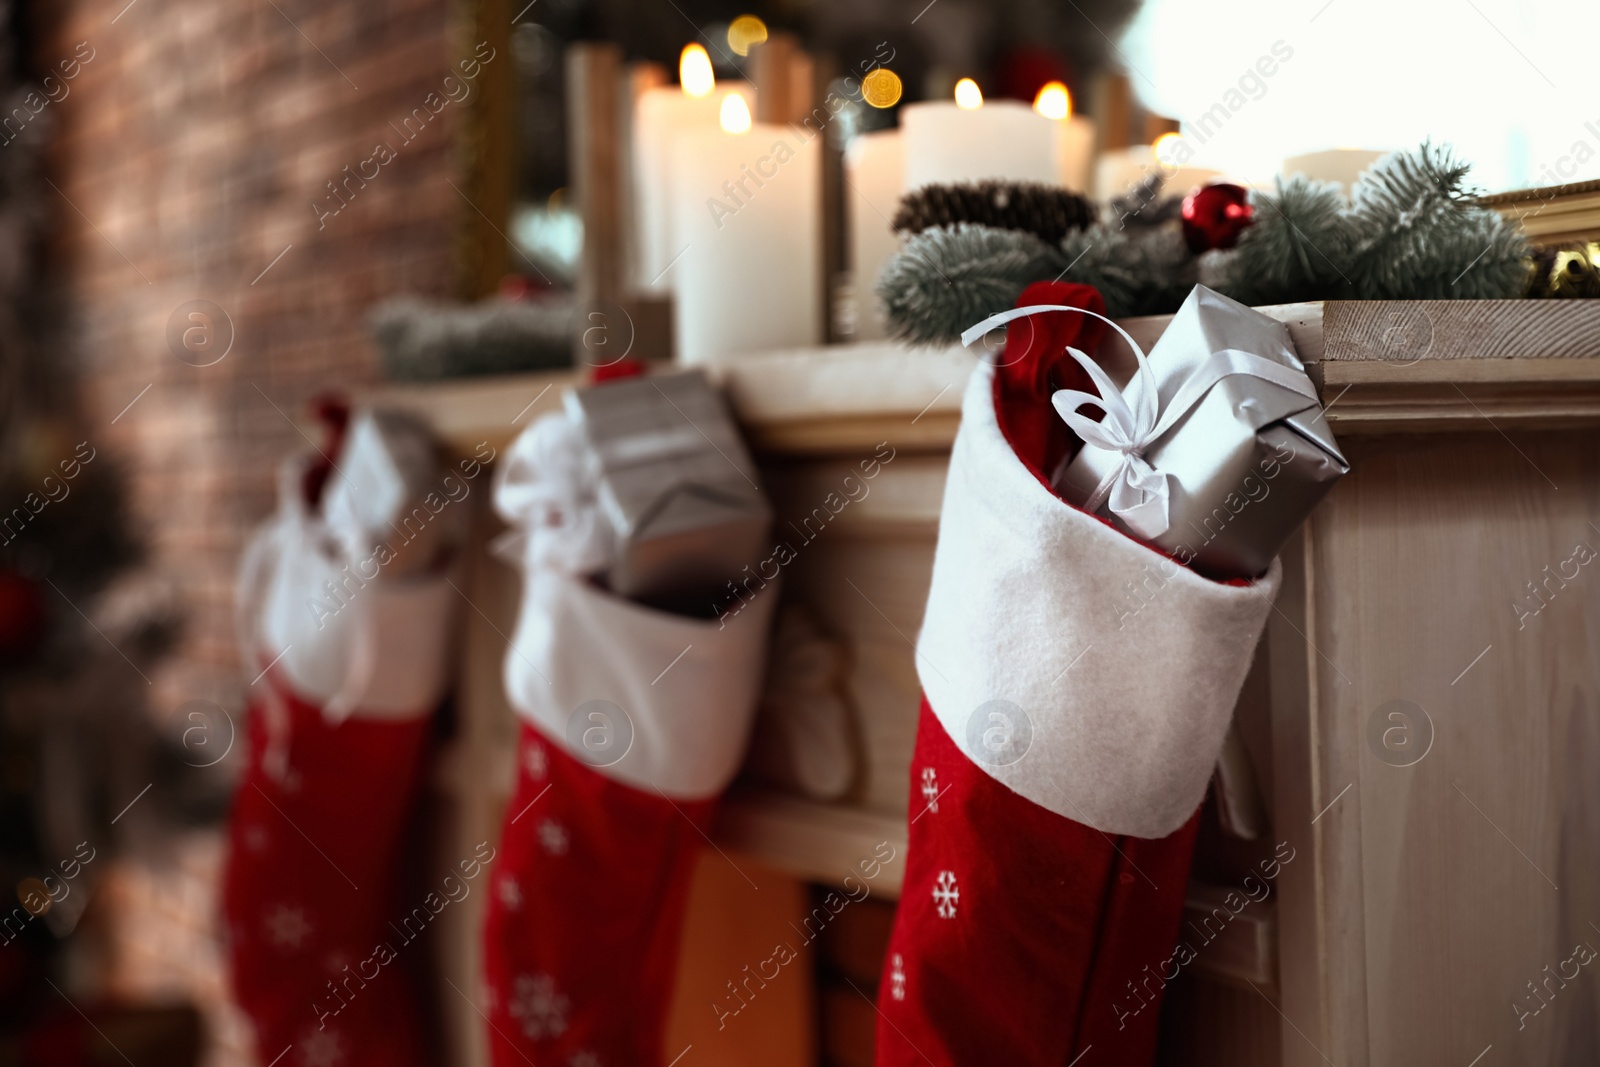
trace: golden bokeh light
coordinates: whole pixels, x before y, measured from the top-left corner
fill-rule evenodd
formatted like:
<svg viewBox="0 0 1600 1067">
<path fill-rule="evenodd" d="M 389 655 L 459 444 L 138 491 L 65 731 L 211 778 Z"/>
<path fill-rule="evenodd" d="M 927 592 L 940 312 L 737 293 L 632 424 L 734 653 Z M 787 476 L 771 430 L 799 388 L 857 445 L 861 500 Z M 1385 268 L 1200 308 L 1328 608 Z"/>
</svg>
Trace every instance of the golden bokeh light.
<svg viewBox="0 0 1600 1067">
<path fill-rule="evenodd" d="M 900 101 L 903 93 L 903 86 L 901 78 L 888 68 L 879 67 L 866 74 L 862 80 L 862 96 L 866 103 L 875 108 L 884 109 L 891 107 Z"/>
<path fill-rule="evenodd" d="M 760 18 L 752 15 L 741 15 L 733 20 L 727 31 L 727 42 L 732 51 L 741 56 L 747 56 L 751 48 L 768 40 L 768 28 Z"/>
</svg>

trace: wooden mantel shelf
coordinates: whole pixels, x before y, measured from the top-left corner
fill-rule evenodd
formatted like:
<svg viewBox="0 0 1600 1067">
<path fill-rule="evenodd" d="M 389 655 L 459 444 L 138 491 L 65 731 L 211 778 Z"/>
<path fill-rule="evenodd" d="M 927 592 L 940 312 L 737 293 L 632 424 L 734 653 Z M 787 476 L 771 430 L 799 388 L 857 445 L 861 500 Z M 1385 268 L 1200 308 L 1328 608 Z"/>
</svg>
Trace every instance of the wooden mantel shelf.
<svg viewBox="0 0 1600 1067">
<path fill-rule="evenodd" d="M 843 805 L 822 803 L 777 792 L 734 792 L 723 803 L 713 832 L 718 847 L 747 856 L 769 867 L 820 885 L 839 887 L 852 872 L 859 879 L 861 865 L 879 854 L 879 845 L 888 844 L 895 857 L 871 883 L 872 894 L 897 899 L 902 889 L 908 832 L 906 817 Z"/>
<path fill-rule="evenodd" d="M 1289 324 L 1297 349 L 1320 385 L 1336 435 L 1458 429 L 1478 422 L 1504 429 L 1528 424 L 1580 426 L 1600 423 L 1600 301 L 1372 301 L 1282 305 L 1261 310 Z M 770 454 L 811 455 L 853 453 L 887 438 L 899 449 L 937 451 L 948 448 L 958 424 L 962 387 L 978 355 L 958 347 L 913 349 L 889 342 L 759 353 L 710 369 L 722 382 L 756 449 Z M 531 418 L 559 408 L 562 389 L 581 376 L 565 372 L 378 387 L 369 399 L 423 413 L 454 447 L 469 451 L 483 441 L 502 448 Z M 1117 340 L 1097 353 L 1114 378 L 1125 381 L 1133 372 L 1133 358 Z M 1146 348 L 1162 334 L 1170 315 L 1124 320 L 1123 326 Z"/>
</svg>

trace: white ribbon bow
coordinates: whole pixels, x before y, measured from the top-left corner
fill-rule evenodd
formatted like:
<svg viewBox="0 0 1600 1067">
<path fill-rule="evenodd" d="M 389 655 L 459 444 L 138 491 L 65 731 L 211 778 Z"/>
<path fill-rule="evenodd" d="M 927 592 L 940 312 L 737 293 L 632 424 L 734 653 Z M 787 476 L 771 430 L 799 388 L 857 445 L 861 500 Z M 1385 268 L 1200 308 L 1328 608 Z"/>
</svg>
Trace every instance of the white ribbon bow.
<svg viewBox="0 0 1600 1067">
<path fill-rule="evenodd" d="M 1143 350 L 1124 329 L 1108 317 L 1084 309 L 1065 305 L 1029 305 L 991 316 L 962 333 L 962 343 L 967 346 L 993 329 L 1020 318 L 1048 312 L 1076 312 L 1106 323 L 1127 342 L 1135 355 L 1141 381 L 1133 407 L 1101 367 L 1080 350 L 1068 346 L 1067 353 L 1087 372 L 1100 394 L 1064 389 L 1052 394 L 1052 404 L 1070 429 L 1082 439 L 1085 447 L 1116 454 L 1118 462 L 1107 472 L 1082 506 L 1092 514 L 1109 501 L 1109 509 L 1138 537 L 1152 540 L 1169 530 L 1170 476 L 1153 468 L 1144 457 L 1147 450 L 1179 421 L 1213 386 L 1230 375 L 1258 377 L 1317 402 L 1318 396 L 1305 374 L 1253 353 L 1229 348 L 1213 353 L 1189 375 L 1163 411 L 1160 407 L 1158 380 Z M 1081 413 L 1082 407 L 1100 407 L 1106 414 L 1099 422 Z"/>
<path fill-rule="evenodd" d="M 494 495 L 495 509 L 527 539 L 525 560 L 530 564 L 551 567 L 579 577 L 603 570 L 613 562 L 615 538 L 609 521 L 601 510 L 599 499 L 599 465 L 580 428 L 565 414 L 552 414 L 539 419 L 518 437 L 497 474 Z"/>
</svg>

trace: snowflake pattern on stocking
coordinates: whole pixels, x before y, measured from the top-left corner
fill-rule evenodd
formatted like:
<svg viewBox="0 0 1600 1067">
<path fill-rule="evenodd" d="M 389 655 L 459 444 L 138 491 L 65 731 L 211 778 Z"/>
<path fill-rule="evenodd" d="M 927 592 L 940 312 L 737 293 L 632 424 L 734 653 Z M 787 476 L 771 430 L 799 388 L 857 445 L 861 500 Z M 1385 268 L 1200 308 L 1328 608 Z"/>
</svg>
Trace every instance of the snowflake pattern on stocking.
<svg viewBox="0 0 1600 1067">
<path fill-rule="evenodd" d="M 536 743 L 529 745 L 525 751 L 523 759 L 523 767 L 529 778 L 535 780 L 542 780 L 546 777 L 548 770 L 548 760 L 546 751 L 542 745 Z"/>
<path fill-rule="evenodd" d="M 569 1067 L 602 1067 L 602 1062 L 598 1056 L 592 1052 L 585 1050 L 573 1055 L 568 1061 Z"/>
<path fill-rule="evenodd" d="M 546 819 L 539 824 L 537 831 L 541 846 L 547 853 L 557 856 L 564 855 L 568 851 L 569 841 L 567 832 L 561 824 L 551 819 Z"/>
<path fill-rule="evenodd" d="M 938 875 L 932 894 L 938 916 L 949 920 L 955 916 L 960 895 L 955 873 L 950 870 L 943 870 Z"/>
<path fill-rule="evenodd" d="M 521 1021 L 523 1031 L 530 1039 L 539 1040 L 557 1037 L 566 1030 L 566 1016 L 570 1003 L 568 998 L 559 994 L 552 977 L 542 974 L 518 976 L 514 982 L 512 999 L 509 1009 L 511 1016 Z"/>
<path fill-rule="evenodd" d="M 274 946 L 290 952 L 297 951 L 313 932 L 312 927 L 303 909 L 279 904 L 269 911 L 264 918 L 264 925 L 268 936 Z"/>
<path fill-rule="evenodd" d="M 260 852 L 265 850 L 270 842 L 268 831 L 259 825 L 252 825 L 245 828 L 242 835 L 243 842 L 247 849 L 253 852 Z"/>
<path fill-rule="evenodd" d="M 305 1067 L 335 1067 L 345 1059 L 344 1049 L 336 1033 L 330 1030 L 312 1031 L 308 1037 L 303 1040 L 301 1047 L 301 1058 Z"/>
<path fill-rule="evenodd" d="M 902 954 L 896 953 L 892 955 L 891 984 L 891 998 L 897 1001 L 904 1001 L 906 996 L 906 977 Z"/>
<path fill-rule="evenodd" d="M 519 883 L 514 878 L 507 876 L 500 880 L 498 890 L 500 900 L 508 910 L 519 910 L 523 899 Z"/>
<path fill-rule="evenodd" d="M 926 767 L 921 772 L 921 782 L 920 791 L 926 801 L 926 810 L 935 813 L 939 812 L 938 803 L 940 792 L 937 780 L 936 770 L 931 767 Z"/>
</svg>

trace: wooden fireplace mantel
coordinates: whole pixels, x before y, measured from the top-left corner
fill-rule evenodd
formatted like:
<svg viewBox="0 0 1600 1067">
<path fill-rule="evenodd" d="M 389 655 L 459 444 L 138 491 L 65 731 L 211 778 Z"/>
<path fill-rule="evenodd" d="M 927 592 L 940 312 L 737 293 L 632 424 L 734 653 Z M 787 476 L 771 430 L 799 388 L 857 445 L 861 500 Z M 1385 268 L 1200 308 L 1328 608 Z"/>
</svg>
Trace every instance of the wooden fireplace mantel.
<svg viewBox="0 0 1600 1067">
<path fill-rule="evenodd" d="M 1286 581 L 1235 717 L 1259 774 L 1272 839 L 1296 848 L 1270 900 L 1196 965 L 1211 986 L 1170 1022 L 1197 1035 L 1193 1064 L 1471 1062 L 1488 1044 L 1513 1050 L 1503 1062 L 1541 1062 L 1582 1017 L 1577 994 L 1550 1008 L 1560 1026 L 1518 1033 L 1506 999 L 1560 954 L 1558 939 L 1583 916 L 1600 917 L 1600 878 L 1564 874 L 1577 848 L 1592 866 L 1600 844 L 1581 839 L 1600 819 L 1593 769 L 1600 764 L 1600 617 L 1600 569 L 1545 597 L 1532 625 L 1513 606 L 1579 543 L 1600 544 L 1600 301 L 1431 301 L 1300 304 L 1262 309 L 1286 323 L 1354 467 L 1282 554 Z M 974 352 L 876 343 L 757 354 L 714 368 L 759 458 L 777 510 L 804 509 L 857 458 L 887 440 L 897 453 L 864 501 L 846 511 L 786 577 L 785 598 L 802 600 L 846 650 L 851 667 L 844 694 L 860 721 L 859 783 L 844 803 L 822 803 L 768 789 L 742 788 L 729 799 L 714 836 L 731 863 L 750 863 L 804 882 L 832 885 L 884 840 L 904 855 L 907 777 L 918 693 L 910 643 L 920 622 L 947 460 Z M 460 835 L 490 832 L 509 784 L 509 712 L 497 690 L 515 583 L 485 562 L 470 585 L 457 741 L 439 788 L 456 799 Z M 453 449 L 502 448 L 534 417 L 559 408 L 570 373 L 380 387 L 366 399 L 424 414 Z M 1427 710 L 1432 748 L 1410 768 L 1379 759 L 1366 736 L 1372 714 L 1400 699 Z M 1171 320 L 1155 316 L 1122 323 L 1147 348 Z M 1113 343 L 1097 354 L 1116 378 L 1130 375 L 1133 357 Z M 1226 883 L 1192 888 L 1190 906 L 1203 915 Z M 872 891 L 897 896 L 901 870 L 894 864 Z M 1509 900 L 1517 911 L 1486 921 L 1486 909 Z M 1427 966 L 1451 958 L 1447 977 Z"/>
<path fill-rule="evenodd" d="M 1288 324 L 1297 349 L 1323 390 L 1330 424 L 1338 434 L 1457 430 L 1487 417 L 1503 427 L 1585 425 L 1600 421 L 1600 301 L 1506 301 L 1365 301 L 1283 305 L 1260 309 Z M 741 421 L 757 448 L 776 454 L 823 455 L 850 452 L 893 435 L 898 447 L 935 451 L 948 448 L 958 425 L 961 387 L 979 355 L 960 346 L 913 348 L 882 342 L 762 353 L 710 369 L 724 384 Z M 559 390 L 583 377 L 571 371 L 381 387 L 370 398 L 423 413 L 455 447 L 506 443 L 534 416 L 560 407 Z M 1162 333 L 1171 316 L 1152 316 L 1121 323 L 1146 349 Z M 1115 339 L 1104 344 L 1100 356 L 1121 381 L 1132 373 L 1132 358 Z"/>
</svg>

